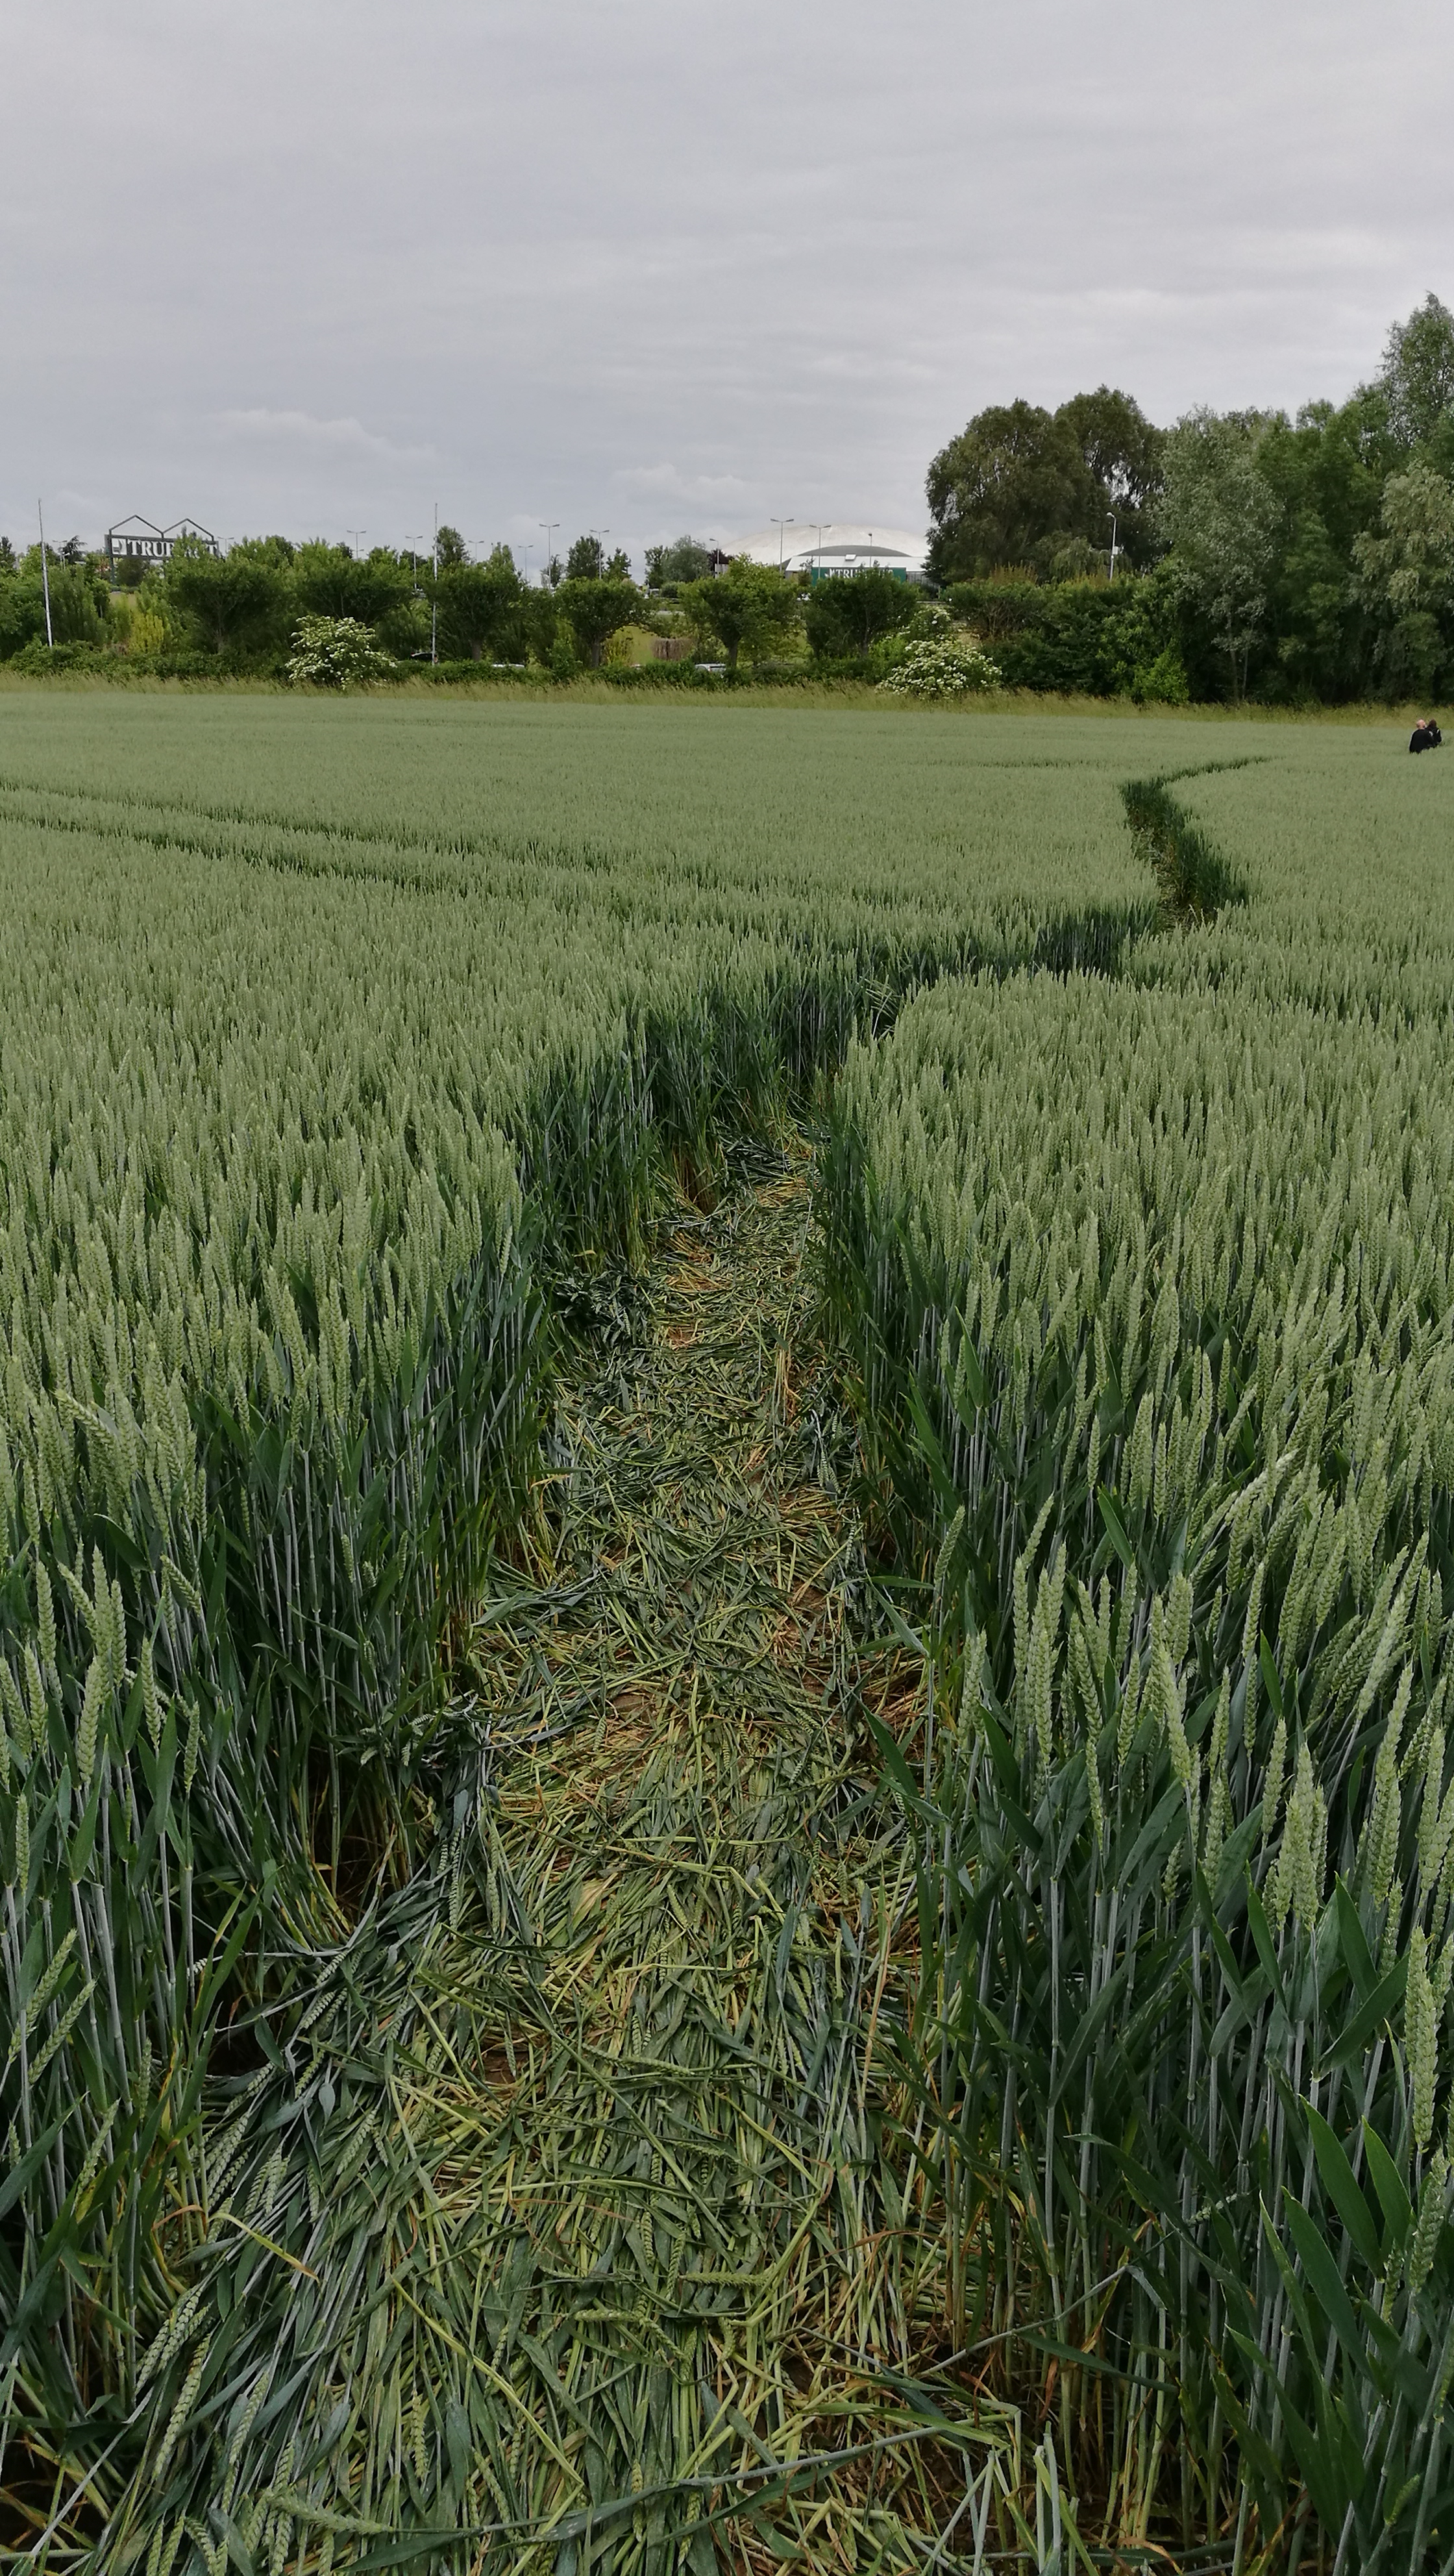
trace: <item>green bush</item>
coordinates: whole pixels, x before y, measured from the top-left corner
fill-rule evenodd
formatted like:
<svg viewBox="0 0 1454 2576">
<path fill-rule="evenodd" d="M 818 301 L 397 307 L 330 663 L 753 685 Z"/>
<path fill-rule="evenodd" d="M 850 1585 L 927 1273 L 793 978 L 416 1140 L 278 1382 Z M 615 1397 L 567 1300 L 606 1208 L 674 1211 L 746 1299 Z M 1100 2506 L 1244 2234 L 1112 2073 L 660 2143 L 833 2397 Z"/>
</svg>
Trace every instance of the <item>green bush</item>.
<svg viewBox="0 0 1454 2576">
<path fill-rule="evenodd" d="M 983 581 L 953 585 L 944 596 L 956 620 L 975 629 L 999 664 L 1006 687 L 1069 694 L 1124 695 L 1176 700 L 1186 693 L 1184 671 L 1179 692 L 1172 677 L 1182 658 L 1177 605 L 1157 575 L 1127 577 L 1113 585 L 1082 581 L 1057 584 Z"/>
<path fill-rule="evenodd" d="M 84 642 L 60 643 L 51 648 L 38 636 L 32 638 L 11 657 L 9 668 L 30 675 L 43 676 L 66 672 L 103 672 L 118 657 L 108 648 Z"/>
</svg>

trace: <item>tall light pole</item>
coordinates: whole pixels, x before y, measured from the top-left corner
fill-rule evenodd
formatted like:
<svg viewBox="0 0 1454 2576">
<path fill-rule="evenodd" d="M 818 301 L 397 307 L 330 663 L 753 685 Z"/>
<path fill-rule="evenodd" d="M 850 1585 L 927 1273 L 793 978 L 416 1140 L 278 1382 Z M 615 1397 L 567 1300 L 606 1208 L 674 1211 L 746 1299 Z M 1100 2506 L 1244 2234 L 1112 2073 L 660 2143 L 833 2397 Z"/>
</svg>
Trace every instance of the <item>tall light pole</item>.
<svg viewBox="0 0 1454 2576">
<path fill-rule="evenodd" d="M 609 528 L 593 529 L 589 531 L 598 544 L 598 559 L 600 575 L 604 576 L 606 567 L 605 540 L 610 533 Z"/>
<path fill-rule="evenodd" d="M 367 531 L 362 528 L 357 529 L 346 529 L 345 533 L 356 550 L 357 543 Z"/>
<path fill-rule="evenodd" d="M 830 526 L 835 523 L 811 523 L 814 527 L 817 541 L 816 554 L 816 568 L 820 576 L 822 572 L 822 537 L 824 528 Z"/>
<path fill-rule="evenodd" d="M 438 569 L 438 511 L 437 500 L 434 509 L 434 528 L 432 558 L 433 594 L 431 601 L 431 665 L 437 665 L 437 591 Z"/>
<path fill-rule="evenodd" d="M 39 529 L 45 618 L 48 649 L 54 649 L 51 611 L 48 582 L 47 550 L 44 537 L 42 504 L 39 498 L 37 505 Z"/>
<path fill-rule="evenodd" d="M 550 565 L 553 559 L 552 542 L 553 533 L 560 528 L 561 522 L 538 522 L 546 536 L 545 560 L 542 570 L 542 587 L 547 586 Z"/>
<path fill-rule="evenodd" d="M 418 550 L 423 544 L 424 532 L 410 532 L 408 538 L 411 556 L 411 596 L 416 598 L 420 595 L 418 585 Z"/>
<path fill-rule="evenodd" d="M 782 519 L 773 517 L 771 524 L 778 525 L 780 532 L 780 573 L 784 567 L 784 555 L 785 529 L 787 525 L 797 524 L 792 517 Z"/>
<path fill-rule="evenodd" d="M 1112 530 L 1112 541 L 1110 553 L 1109 582 L 1114 582 L 1117 551 L 1117 514 L 1115 510 L 1108 513 Z"/>
</svg>

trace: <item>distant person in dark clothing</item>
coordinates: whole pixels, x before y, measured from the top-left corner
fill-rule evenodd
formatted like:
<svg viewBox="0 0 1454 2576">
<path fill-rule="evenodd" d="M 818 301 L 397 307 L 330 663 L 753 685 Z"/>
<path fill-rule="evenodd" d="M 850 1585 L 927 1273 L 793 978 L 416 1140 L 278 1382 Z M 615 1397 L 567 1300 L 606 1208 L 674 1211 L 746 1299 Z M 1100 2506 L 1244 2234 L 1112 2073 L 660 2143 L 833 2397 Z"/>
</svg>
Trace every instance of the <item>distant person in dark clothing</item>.
<svg viewBox="0 0 1454 2576">
<path fill-rule="evenodd" d="M 1430 717 L 1419 717 L 1410 738 L 1409 749 L 1412 754 L 1441 746 L 1442 734 L 1436 721 Z"/>
</svg>

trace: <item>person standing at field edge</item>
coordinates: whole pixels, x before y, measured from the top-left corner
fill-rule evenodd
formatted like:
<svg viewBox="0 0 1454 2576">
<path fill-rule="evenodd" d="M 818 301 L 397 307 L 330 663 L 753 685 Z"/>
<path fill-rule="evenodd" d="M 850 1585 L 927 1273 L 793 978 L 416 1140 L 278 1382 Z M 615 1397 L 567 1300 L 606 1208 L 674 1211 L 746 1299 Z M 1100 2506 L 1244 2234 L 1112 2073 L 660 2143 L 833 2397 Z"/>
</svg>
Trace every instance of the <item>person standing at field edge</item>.
<svg viewBox="0 0 1454 2576">
<path fill-rule="evenodd" d="M 1421 716 L 1416 723 L 1410 739 L 1409 748 L 1410 753 L 1417 753 L 1440 746 L 1442 742 L 1441 730 L 1434 718 Z"/>
</svg>

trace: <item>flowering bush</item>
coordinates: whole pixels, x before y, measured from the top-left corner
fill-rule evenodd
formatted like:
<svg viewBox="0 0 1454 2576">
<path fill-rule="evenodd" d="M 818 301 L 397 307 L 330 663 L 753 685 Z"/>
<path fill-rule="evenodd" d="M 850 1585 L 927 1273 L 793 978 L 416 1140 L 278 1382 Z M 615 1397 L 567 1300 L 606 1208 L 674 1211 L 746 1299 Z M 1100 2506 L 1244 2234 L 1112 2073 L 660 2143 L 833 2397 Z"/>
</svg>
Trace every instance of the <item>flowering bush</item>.
<svg viewBox="0 0 1454 2576">
<path fill-rule="evenodd" d="M 974 639 L 961 635 L 926 638 L 908 645 L 897 665 L 879 685 L 889 692 L 923 698 L 944 698 L 993 689 L 1002 683 L 998 666 L 983 653 Z"/>
<path fill-rule="evenodd" d="M 294 631 L 292 652 L 287 665 L 288 679 L 295 684 L 311 684 L 341 689 L 392 675 L 393 665 L 387 656 L 377 650 L 371 628 L 354 618 L 313 615 L 304 617 Z"/>
</svg>

